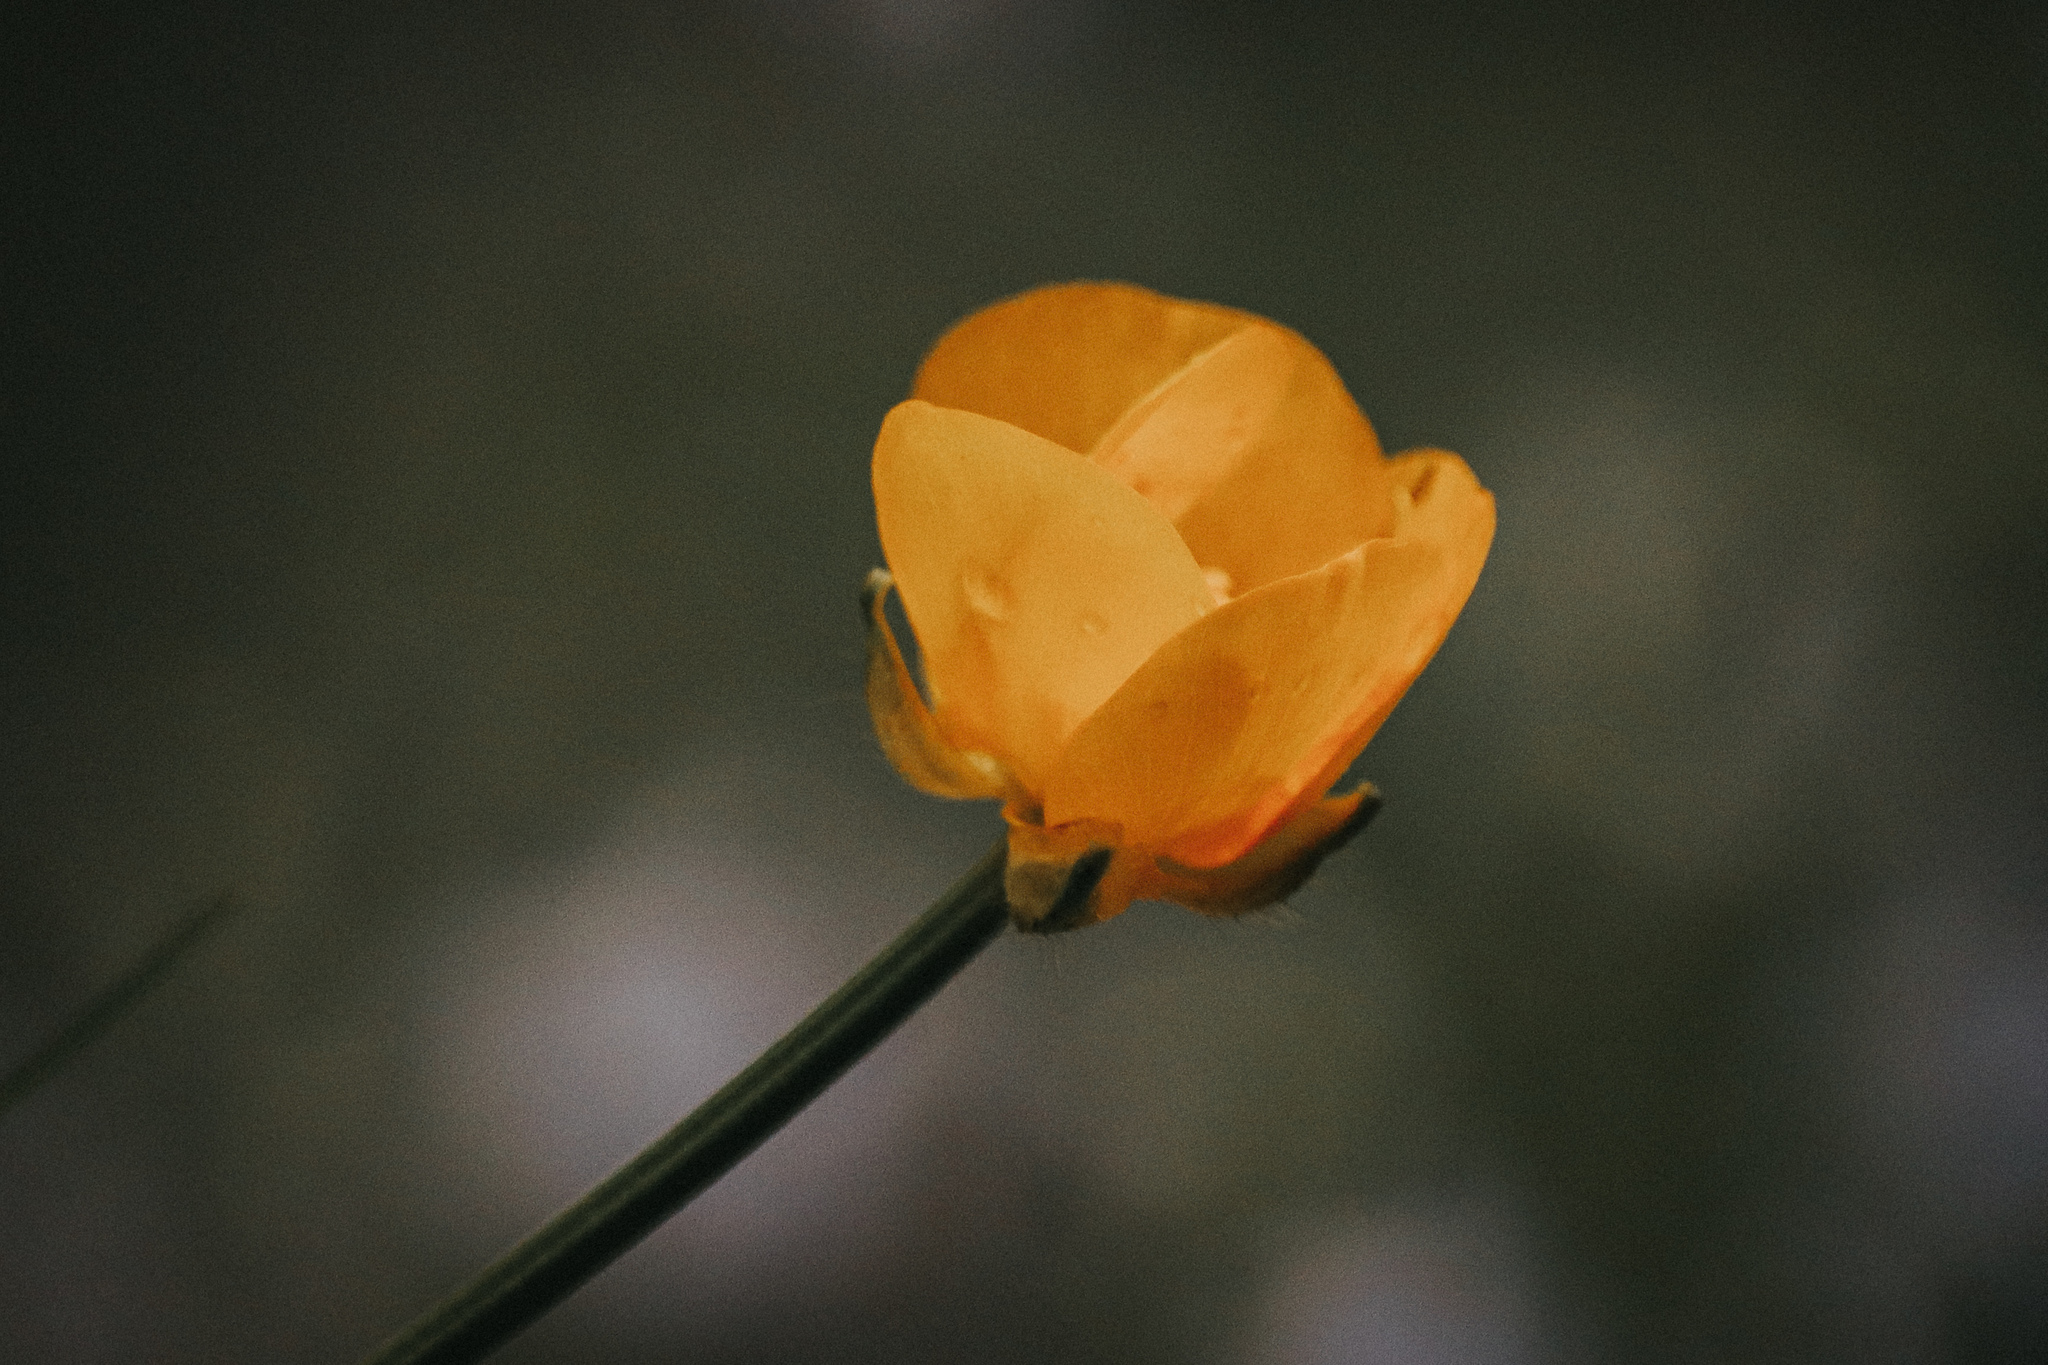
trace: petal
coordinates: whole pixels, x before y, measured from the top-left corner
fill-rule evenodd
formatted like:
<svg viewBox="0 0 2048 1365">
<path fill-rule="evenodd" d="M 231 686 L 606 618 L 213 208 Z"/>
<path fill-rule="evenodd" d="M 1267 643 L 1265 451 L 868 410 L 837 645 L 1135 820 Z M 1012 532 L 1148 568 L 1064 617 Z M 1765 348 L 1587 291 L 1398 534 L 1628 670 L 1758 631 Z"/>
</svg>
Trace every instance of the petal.
<svg viewBox="0 0 2048 1365">
<path fill-rule="evenodd" d="M 1077 283 L 1036 289 L 983 309 L 958 323 L 937 342 L 920 367 L 912 397 L 997 418 L 1078 452 L 1089 450 L 1124 412 L 1198 354 L 1257 319 L 1234 309 L 1173 299 L 1136 286 L 1113 283 Z"/>
<path fill-rule="evenodd" d="M 1232 473 L 1251 444 L 1262 436 L 1288 394 L 1297 362 L 1296 351 L 1281 328 L 1251 324 L 1200 353 L 1127 410 L 1095 443 L 1088 455 L 1177 521 L 1209 491 Z"/>
<path fill-rule="evenodd" d="M 1240 858 L 1281 821 L 1320 795 L 1359 751 L 1437 649 L 1477 580 L 1493 531 L 1493 502 L 1456 455 L 1424 450 L 1391 461 L 1397 533 L 1366 542 L 1315 571 L 1278 580 L 1224 605 L 1169 641 L 1078 729 L 1045 780 L 1043 818 L 1049 826 L 1086 818 L 1121 825 L 1125 840 L 1196 868 L 1215 868 Z"/>
<path fill-rule="evenodd" d="M 1008 766 L 1028 792 L 1042 792 L 1041 776 L 1077 726 L 1166 641 L 1214 607 L 1200 570 L 1167 520 L 1133 491 L 1083 457 L 1003 421 L 910 400 L 886 417 L 875 450 L 873 478 L 881 540 L 921 648 L 939 732 L 952 748 L 987 752 Z"/>
<path fill-rule="evenodd" d="M 1132 285 L 1083 283 L 1033 290 L 972 315 L 942 337 L 921 366 L 913 397 L 1006 420 L 1076 451 L 1090 451 L 1168 512 L 1202 566 L 1225 572 L 1240 592 L 1316 567 L 1360 543 L 1391 531 L 1390 483 L 1375 435 L 1326 358 L 1300 334 L 1239 310 L 1170 298 Z"/>
<path fill-rule="evenodd" d="M 1153 479 L 1154 468 L 1177 467 L 1183 471 L 1164 506 L 1200 564 L 1226 572 L 1240 593 L 1325 564 L 1367 540 L 1387 535 L 1394 529 L 1393 481 L 1375 434 L 1326 358 L 1306 339 L 1288 329 L 1265 323 L 1240 332 L 1194 362 L 1141 406 L 1153 409 L 1129 433 L 1122 451 L 1103 450 L 1103 463 Z"/>
</svg>

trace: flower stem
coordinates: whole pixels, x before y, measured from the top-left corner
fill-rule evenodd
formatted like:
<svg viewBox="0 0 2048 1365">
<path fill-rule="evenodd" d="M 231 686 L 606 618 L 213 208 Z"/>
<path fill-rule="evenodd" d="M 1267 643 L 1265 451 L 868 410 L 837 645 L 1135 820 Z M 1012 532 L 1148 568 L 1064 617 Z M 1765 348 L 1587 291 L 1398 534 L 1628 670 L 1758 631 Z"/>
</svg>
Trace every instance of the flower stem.
<svg viewBox="0 0 2048 1365">
<path fill-rule="evenodd" d="M 480 1360 L 560 1302 L 762 1143 L 908 1017 L 1002 930 L 1007 914 L 1003 885 L 1006 849 L 1001 841 L 914 923 L 794 1028 L 671 1130 L 382 1348 L 363 1365 L 461 1365 Z"/>
<path fill-rule="evenodd" d="M 36 1052 L 0 1077 L 0 1115 L 26 1097 L 139 1004 L 189 952 L 241 904 L 233 892 L 223 892 L 195 906 L 168 931 L 125 974 L 105 987 Z"/>
</svg>

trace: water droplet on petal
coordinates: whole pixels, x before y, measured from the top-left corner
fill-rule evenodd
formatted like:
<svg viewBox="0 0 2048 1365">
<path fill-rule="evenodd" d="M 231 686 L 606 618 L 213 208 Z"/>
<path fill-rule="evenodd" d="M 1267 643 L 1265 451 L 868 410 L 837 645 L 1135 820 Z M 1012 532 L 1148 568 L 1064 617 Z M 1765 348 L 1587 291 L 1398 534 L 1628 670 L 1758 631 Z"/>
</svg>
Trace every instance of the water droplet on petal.
<svg viewBox="0 0 2048 1365">
<path fill-rule="evenodd" d="M 998 579 L 984 570 L 970 569 L 962 574 L 962 589 L 970 609 L 978 615 L 995 620 L 1006 619 L 1010 612 L 1011 604 L 1008 590 Z"/>
<path fill-rule="evenodd" d="M 1217 568 L 1203 568 L 1201 572 L 1209 589 L 1217 605 L 1223 605 L 1231 599 L 1235 581 L 1227 571 Z"/>
</svg>

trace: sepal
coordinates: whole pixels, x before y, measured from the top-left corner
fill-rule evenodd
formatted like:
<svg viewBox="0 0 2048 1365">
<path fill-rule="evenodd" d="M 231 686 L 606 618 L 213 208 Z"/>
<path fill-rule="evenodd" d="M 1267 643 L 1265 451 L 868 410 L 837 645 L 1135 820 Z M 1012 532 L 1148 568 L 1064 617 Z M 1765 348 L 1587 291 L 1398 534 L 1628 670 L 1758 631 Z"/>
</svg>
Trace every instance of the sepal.
<svg viewBox="0 0 2048 1365">
<path fill-rule="evenodd" d="M 913 786 L 929 794 L 955 799 L 1002 798 L 1012 794 L 1014 785 L 1004 765 L 988 753 L 953 748 L 941 736 L 935 720 L 911 676 L 885 612 L 886 598 L 894 582 L 886 569 L 872 569 L 862 589 L 862 608 L 867 626 L 866 699 L 879 745 L 901 776 Z"/>
<path fill-rule="evenodd" d="M 1376 790 L 1367 785 L 1347 794 L 1316 800 L 1288 818 L 1240 859 L 1216 868 L 1192 868 L 1155 853 L 1121 844 L 1122 828 L 1105 822 L 1082 820 L 1049 827 L 1040 822 L 1038 810 L 1014 801 L 1003 812 L 1010 825 L 1005 891 L 1013 923 L 1020 931 L 1041 934 L 1065 931 L 1113 918 L 1136 900 L 1172 901 L 1209 916 L 1235 917 L 1274 905 L 1293 893 L 1369 822 L 1382 803 Z"/>
<path fill-rule="evenodd" d="M 1326 858 L 1338 851 L 1370 821 L 1382 804 L 1379 794 L 1368 784 L 1350 793 L 1316 800 L 1285 822 L 1236 861 L 1216 868 L 1190 868 L 1163 857 L 1156 860 L 1158 880 L 1149 894 L 1174 901 L 1205 915 L 1234 917 L 1279 903 L 1304 884 Z"/>
</svg>

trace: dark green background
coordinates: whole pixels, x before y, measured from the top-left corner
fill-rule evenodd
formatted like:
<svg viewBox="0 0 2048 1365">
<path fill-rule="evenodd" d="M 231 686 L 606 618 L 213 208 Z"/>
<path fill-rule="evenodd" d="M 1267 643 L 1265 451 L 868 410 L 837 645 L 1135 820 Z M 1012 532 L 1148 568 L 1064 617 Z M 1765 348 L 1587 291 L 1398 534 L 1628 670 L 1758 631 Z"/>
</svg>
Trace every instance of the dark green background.
<svg viewBox="0 0 2048 1365">
<path fill-rule="evenodd" d="M 25 1053 L 200 894 L 233 885 L 256 903 L 145 1007 L 0 1125 L 0 1360 L 348 1362 L 665 1126 L 905 922 L 995 835 L 993 811 L 927 801 L 899 785 L 865 733 L 854 589 L 877 554 L 865 468 L 874 431 L 932 337 L 961 314 L 1033 283 L 1114 277 L 1270 314 L 1326 348 L 1387 441 L 1458 449 L 1500 498 L 1494 558 L 1451 642 L 1360 763 L 1389 807 L 1275 922 L 1215 923 L 1156 906 L 1059 942 L 1002 941 L 844 1086 L 503 1358 L 529 1362 L 1996 1362 L 2048 1360 L 2048 705 L 2048 24 L 2038 6 L 1182 7 L 1090 0 L 738 0 L 721 7 L 11 7 L 0 21 L 0 346 L 0 1061 Z"/>
</svg>

